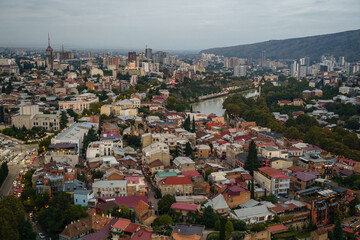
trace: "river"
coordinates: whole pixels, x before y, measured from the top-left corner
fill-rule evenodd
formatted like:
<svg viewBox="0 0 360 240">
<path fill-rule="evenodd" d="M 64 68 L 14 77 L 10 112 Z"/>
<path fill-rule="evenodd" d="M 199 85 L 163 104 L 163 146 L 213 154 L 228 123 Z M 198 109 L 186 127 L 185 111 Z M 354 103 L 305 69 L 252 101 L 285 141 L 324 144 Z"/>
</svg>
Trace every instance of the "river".
<svg viewBox="0 0 360 240">
<path fill-rule="evenodd" d="M 225 112 L 225 109 L 223 109 L 223 103 L 225 100 L 229 95 L 225 95 L 227 96 L 223 96 L 215 98 L 209 99 L 191 104 L 193 109 L 193 112 L 199 112 L 208 115 L 212 113 L 216 114 L 218 116 L 223 116 Z M 258 95 L 258 91 L 255 89 L 251 89 L 253 90 L 241 92 L 246 95 L 244 96 L 247 98 L 254 97 Z"/>
</svg>

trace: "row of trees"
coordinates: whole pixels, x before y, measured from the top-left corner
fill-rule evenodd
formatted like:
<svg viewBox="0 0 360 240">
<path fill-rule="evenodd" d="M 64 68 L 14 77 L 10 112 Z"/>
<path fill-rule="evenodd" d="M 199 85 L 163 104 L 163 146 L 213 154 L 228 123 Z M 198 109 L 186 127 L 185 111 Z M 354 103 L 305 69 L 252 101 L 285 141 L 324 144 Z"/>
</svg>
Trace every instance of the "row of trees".
<svg viewBox="0 0 360 240">
<path fill-rule="evenodd" d="M 0 187 L 1 187 L 6 178 L 7 178 L 9 170 L 8 169 L 7 163 L 5 162 L 4 161 L 1 165 L 0 170 Z"/>
<path fill-rule="evenodd" d="M 11 128 L 6 128 L 1 131 L 2 133 L 6 135 L 20 140 L 25 141 L 33 139 L 40 138 L 44 137 L 46 135 L 45 130 L 44 128 L 40 127 L 33 127 L 29 130 L 24 127 L 20 128 L 18 128 L 13 125 Z"/>
<path fill-rule="evenodd" d="M 0 239 L 5 240 L 36 240 L 36 234 L 33 230 L 31 224 L 25 217 L 26 214 L 20 200 L 13 196 L 6 196 L 0 200 Z"/>
<path fill-rule="evenodd" d="M 63 230 L 66 225 L 73 221 L 87 216 L 86 208 L 79 205 L 72 205 L 71 200 L 69 195 L 63 192 L 60 192 L 55 194 L 49 204 L 48 208 L 43 208 L 38 214 L 38 220 L 43 229 L 45 229 L 53 238 Z"/>
</svg>

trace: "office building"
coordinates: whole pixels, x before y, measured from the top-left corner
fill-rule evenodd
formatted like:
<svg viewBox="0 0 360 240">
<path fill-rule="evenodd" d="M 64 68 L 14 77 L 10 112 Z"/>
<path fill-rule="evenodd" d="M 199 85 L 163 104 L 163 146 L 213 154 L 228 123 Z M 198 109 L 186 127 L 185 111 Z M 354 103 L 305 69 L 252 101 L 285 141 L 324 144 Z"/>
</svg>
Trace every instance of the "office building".
<svg viewBox="0 0 360 240">
<path fill-rule="evenodd" d="M 128 52 L 128 61 L 129 63 L 134 62 L 136 62 L 136 52 Z"/>
<path fill-rule="evenodd" d="M 152 49 L 150 48 L 146 48 L 145 51 L 145 57 L 148 59 L 152 59 Z"/>
</svg>

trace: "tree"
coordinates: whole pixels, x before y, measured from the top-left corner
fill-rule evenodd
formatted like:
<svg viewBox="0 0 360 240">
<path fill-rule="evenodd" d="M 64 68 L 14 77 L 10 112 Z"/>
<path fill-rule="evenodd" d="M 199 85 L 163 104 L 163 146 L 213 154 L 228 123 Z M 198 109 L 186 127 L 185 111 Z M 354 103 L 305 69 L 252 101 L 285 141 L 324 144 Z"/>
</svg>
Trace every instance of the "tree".
<svg viewBox="0 0 360 240">
<path fill-rule="evenodd" d="M 141 145 L 141 137 L 135 135 L 131 135 L 127 137 L 127 142 L 129 146 L 131 146 L 140 147 Z"/>
<path fill-rule="evenodd" d="M 84 137 L 83 144 L 83 151 L 85 152 L 89 144 L 94 141 L 98 140 L 98 138 L 93 127 L 91 127 L 91 128 L 88 132 Z"/>
<path fill-rule="evenodd" d="M 191 156 L 192 152 L 192 150 L 191 146 L 189 142 L 186 143 L 185 154 L 187 156 Z"/>
<path fill-rule="evenodd" d="M 45 102 L 46 100 L 46 98 L 45 97 L 41 97 L 40 100 L 40 101 Z"/>
<path fill-rule="evenodd" d="M 231 233 L 235 230 L 234 229 L 232 222 L 228 220 L 226 223 L 225 228 L 226 233 Z"/>
<path fill-rule="evenodd" d="M 250 142 L 248 154 L 244 167 L 244 168 L 250 172 L 251 176 L 253 176 L 253 171 L 257 171 L 260 166 L 260 163 L 257 156 L 257 151 L 255 142 L 253 140 Z"/>
<path fill-rule="evenodd" d="M 7 196 L 0 200 L 0 239 L 9 240 L 16 239 L 35 240 L 37 234 L 33 231 L 32 226 L 28 220 L 25 220 L 25 212 L 21 203 L 21 201 L 13 196 Z"/>
<path fill-rule="evenodd" d="M 354 216 L 356 213 L 356 204 L 357 206 L 360 202 L 358 197 L 356 195 L 356 198 L 350 202 L 349 213 L 350 216 Z"/>
<path fill-rule="evenodd" d="M 245 234 L 241 232 L 236 231 L 232 233 L 232 239 L 235 240 L 242 240 L 243 239 Z"/>
<path fill-rule="evenodd" d="M 196 132 L 195 124 L 194 115 L 193 117 L 192 124 L 192 128 L 191 132 L 194 133 Z"/>
<path fill-rule="evenodd" d="M 241 220 L 231 218 L 230 220 L 232 223 L 235 231 L 245 231 L 247 229 L 246 224 L 247 223 Z"/>
<path fill-rule="evenodd" d="M 173 220 L 171 216 L 167 214 L 164 214 L 162 215 L 154 221 L 154 225 L 157 226 L 171 225 L 173 224 Z"/>
<path fill-rule="evenodd" d="M 255 189 L 254 184 L 254 178 L 252 178 L 251 183 L 251 191 L 250 189 L 251 195 L 251 199 L 255 199 L 255 194 L 254 193 Z"/>
<path fill-rule="evenodd" d="M 60 128 L 61 130 L 65 128 L 66 128 L 67 125 L 69 121 L 68 122 L 68 118 L 67 115 L 65 111 L 63 111 L 61 112 L 60 121 Z"/>
<path fill-rule="evenodd" d="M 204 224 L 206 228 L 213 228 L 217 219 L 217 215 L 216 214 L 213 210 L 211 206 L 208 206 L 204 209 L 203 214 L 203 215 L 201 219 L 202 224 Z"/>
<path fill-rule="evenodd" d="M 221 217 L 220 224 L 220 229 L 219 240 L 225 240 L 226 238 L 226 225 L 227 221 L 226 218 Z"/>
<path fill-rule="evenodd" d="M 184 122 L 183 124 L 183 128 L 188 131 L 190 131 L 190 115 L 188 115 L 188 116 Z"/>
<path fill-rule="evenodd" d="M 335 223 L 335 227 L 334 227 L 332 232 L 330 233 L 329 234 L 329 238 L 332 240 L 345 240 L 344 234 L 342 228 L 341 219 L 339 218 L 337 218 Z"/>
<path fill-rule="evenodd" d="M 159 200 L 158 205 L 158 210 L 160 214 L 163 214 L 168 212 L 172 204 L 176 202 L 176 200 L 174 196 L 168 194 L 164 196 L 163 197 L 163 198 Z"/>
<path fill-rule="evenodd" d="M 51 236 L 55 236 L 63 230 L 66 224 L 69 224 L 70 222 L 86 216 L 86 208 L 82 207 L 78 205 L 72 205 L 69 195 L 63 192 L 59 192 L 53 196 L 53 198 L 49 205 L 49 207 L 42 210 L 38 213 L 38 220 L 40 224 Z"/>
</svg>

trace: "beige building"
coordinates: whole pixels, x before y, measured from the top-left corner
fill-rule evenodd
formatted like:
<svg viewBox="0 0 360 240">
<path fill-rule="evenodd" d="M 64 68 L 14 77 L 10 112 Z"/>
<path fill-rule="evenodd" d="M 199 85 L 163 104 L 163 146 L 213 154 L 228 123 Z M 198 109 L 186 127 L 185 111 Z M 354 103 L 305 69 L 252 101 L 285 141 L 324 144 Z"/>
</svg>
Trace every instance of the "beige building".
<svg viewBox="0 0 360 240">
<path fill-rule="evenodd" d="M 59 101 L 59 108 L 60 110 L 64 110 L 71 109 L 75 111 L 82 111 L 85 109 L 89 109 L 91 103 L 96 103 L 100 100 L 97 97 L 95 98 L 90 98 L 82 100 L 68 101 Z"/>
<path fill-rule="evenodd" d="M 160 181 L 159 186 L 160 189 L 163 196 L 167 194 L 173 195 L 176 196 L 189 196 L 193 194 L 193 185 L 191 179 L 187 177 L 168 177 Z"/>
<path fill-rule="evenodd" d="M 137 116 L 138 112 L 137 108 L 123 108 L 122 106 L 118 105 L 103 105 L 100 110 L 100 114 L 102 115 L 103 114 L 109 116 L 111 115 L 116 116 Z"/>
<path fill-rule="evenodd" d="M 209 158 L 211 153 L 211 150 L 210 146 L 206 145 L 197 145 L 196 148 L 196 157 L 200 159 L 202 159 Z"/>
<path fill-rule="evenodd" d="M 13 125 L 18 128 L 20 128 L 24 127 L 28 129 L 30 129 L 34 127 L 41 127 L 48 131 L 56 131 L 60 130 L 60 123 L 61 113 L 59 112 L 55 114 L 44 114 L 40 112 L 39 113 L 39 109 L 37 105 L 27 105 L 29 106 L 24 106 L 20 107 L 20 115 L 14 115 L 11 120 Z M 68 122 L 67 126 L 71 125 L 73 122 L 73 118 L 68 115 Z"/>
<path fill-rule="evenodd" d="M 189 158 L 187 157 L 176 157 L 173 162 L 174 166 L 176 166 L 179 170 L 183 172 L 186 171 L 194 171 L 196 170 L 195 166 L 195 162 Z"/>
<path fill-rule="evenodd" d="M 143 157 L 143 161 L 147 164 L 149 164 L 158 159 L 162 162 L 164 166 L 169 166 L 170 164 L 170 153 L 168 145 L 164 143 L 158 142 L 159 143 L 154 143 L 142 149 Z"/>
<path fill-rule="evenodd" d="M 240 153 L 243 152 L 242 147 L 240 144 L 235 144 L 237 143 L 226 146 L 226 162 L 233 167 L 237 166 L 236 165 L 236 160 L 235 156 Z"/>
<path fill-rule="evenodd" d="M 148 133 L 142 135 L 142 146 L 143 148 L 148 146 L 153 143 L 164 143 L 168 145 L 170 149 L 175 149 L 177 145 L 177 142 L 178 138 L 176 135 L 167 133 L 156 133 L 154 134 Z"/>
<path fill-rule="evenodd" d="M 288 168 L 293 166 L 293 161 L 289 159 L 279 158 L 274 158 L 272 159 L 271 160 L 271 167 L 275 169 L 282 170 L 288 169 Z"/>
<path fill-rule="evenodd" d="M 281 150 L 271 146 L 264 146 L 260 148 L 259 151 L 262 156 L 269 159 L 274 157 L 281 158 L 288 158 L 288 152 L 284 150 Z"/>
</svg>

